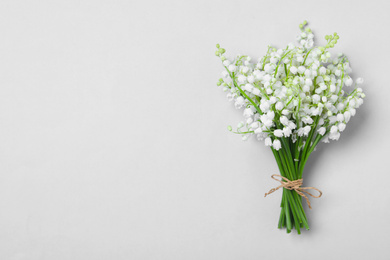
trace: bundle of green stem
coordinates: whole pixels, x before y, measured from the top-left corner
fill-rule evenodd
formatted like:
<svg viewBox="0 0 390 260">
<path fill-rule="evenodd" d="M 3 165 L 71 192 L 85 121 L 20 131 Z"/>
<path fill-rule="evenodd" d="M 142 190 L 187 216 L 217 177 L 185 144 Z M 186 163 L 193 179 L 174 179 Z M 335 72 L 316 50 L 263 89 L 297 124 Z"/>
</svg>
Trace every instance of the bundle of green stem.
<svg viewBox="0 0 390 260">
<path fill-rule="evenodd" d="M 302 138 L 298 138 L 297 142 L 292 142 L 291 138 L 281 138 L 283 148 L 277 151 L 272 146 L 271 148 L 275 158 L 281 175 L 289 180 L 294 181 L 302 178 L 304 167 L 310 155 L 314 150 L 314 149 L 323 136 L 319 134 L 315 135 L 314 131 L 317 128 L 313 128 L 306 141 L 304 147 L 303 144 Z M 286 227 L 287 233 L 290 233 L 294 226 L 299 235 L 301 233 L 300 229 L 304 227 L 309 230 L 308 222 L 302 203 L 302 196 L 297 193 L 297 191 L 283 188 L 283 192 L 281 204 L 281 211 L 278 226 L 279 229 Z M 318 123 L 318 117 L 315 122 Z"/>
</svg>

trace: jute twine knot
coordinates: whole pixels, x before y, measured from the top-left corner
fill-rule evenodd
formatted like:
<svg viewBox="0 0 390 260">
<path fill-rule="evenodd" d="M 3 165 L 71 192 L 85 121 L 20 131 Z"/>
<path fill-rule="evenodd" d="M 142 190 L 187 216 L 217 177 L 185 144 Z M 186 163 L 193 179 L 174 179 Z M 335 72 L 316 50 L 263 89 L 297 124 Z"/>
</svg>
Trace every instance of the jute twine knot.
<svg viewBox="0 0 390 260">
<path fill-rule="evenodd" d="M 319 198 L 322 196 L 322 192 L 318 189 L 313 187 L 300 187 L 303 183 L 303 179 L 300 179 L 292 181 L 287 178 L 280 175 L 275 174 L 271 176 L 271 178 L 281 183 L 281 185 L 275 188 L 272 188 L 269 192 L 265 194 L 265 197 L 270 194 L 274 192 L 280 188 L 284 188 L 290 190 L 294 190 L 301 196 L 305 198 L 310 209 L 311 209 L 311 205 L 309 200 L 307 196 L 304 193 L 314 198 Z M 316 196 L 306 190 L 310 190 L 309 189 L 315 190 L 319 192 L 319 196 Z M 280 179 L 275 178 L 280 176 Z"/>
</svg>

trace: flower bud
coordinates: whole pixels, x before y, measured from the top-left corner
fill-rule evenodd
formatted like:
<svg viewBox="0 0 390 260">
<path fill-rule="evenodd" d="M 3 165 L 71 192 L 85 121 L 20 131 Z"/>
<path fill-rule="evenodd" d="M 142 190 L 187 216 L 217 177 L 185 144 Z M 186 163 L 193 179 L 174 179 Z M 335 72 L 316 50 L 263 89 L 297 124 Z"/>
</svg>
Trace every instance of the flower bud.
<svg viewBox="0 0 390 260">
<path fill-rule="evenodd" d="M 268 138 L 265 138 L 265 145 L 267 146 L 271 146 L 272 145 L 272 141 L 270 137 L 266 137 Z"/>
<path fill-rule="evenodd" d="M 273 143 L 273 147 L 276 151 L 277 150 L 281 149 L 281 142 L 277 139 L 275 139 Z"/>
<path fill-rule="evenodd" d="M 326 128 L 324 127 L 320 127 L 317 131 L 319 134 L 323 136 L 325 134 L 326 130 Z"/>
<path fill-rule="evenodd" d="M 274 135 L 277 137 L 283 137 L 283 131 L 279 129 L 275 129 L 277 130 L 274 130 Z"/>
<path fill-rule="evenodd" d="M 334 125 L 333 125 L 330 130 L 330 133 L 333 134 L 338 132 L 338 127 Z"/>
<path fill-rule="evenodd" d="M 298 70 L 295 66 L 291 66 L 290 71 L 292 72 L 290 73 L 296 74 Z"/>
<path fill-rule="evenodd" d="M 339 123 L 338 126 L 339 131 L 341 132 L 345 130 L 346 126 L 347 125 L 343 123 Z"/>
</svg>

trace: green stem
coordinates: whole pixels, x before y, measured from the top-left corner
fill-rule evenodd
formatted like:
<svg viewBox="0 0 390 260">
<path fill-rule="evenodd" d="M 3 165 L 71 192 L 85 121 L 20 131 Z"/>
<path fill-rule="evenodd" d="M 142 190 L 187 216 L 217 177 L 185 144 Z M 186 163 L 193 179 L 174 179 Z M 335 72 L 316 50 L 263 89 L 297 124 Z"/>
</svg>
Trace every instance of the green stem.
<svg viewBox="0 0 390 260">
<path fill-rule="evenodd" d="M 246 99 L 250 101 L 250 102 L 255 108 L 260 115 L 264 114 L 263 113 L 254 101 L 239 87 L 234 78 L 234 73 L 230 73 L 230 71 L 225 67 L 228 72 L 230 77 L 231 77 L 232 80 L 234 85 Z"/>
<path fill-rule="evenodd" d="M 307 53 L 302 65 L 303 67 L 305 63 L 307 58 L 312 50 L 314 50 L 312 49 L 314 48 L 310 49 Z"/>
<path fill-rule="evenodd" d="M 311 144 L 311 140 L 313 135 L 315 132 L 317 128 L 317 125 L 319 120 L 319 116 L 317 116 L 314 121 L 314 123 L 307 139 L 306 142 L 303 152 L 303 158 L 307 157 L 306 156 L 307 151 Z"/>
<path fill-rule="evenodd" d="M 316 146 L 323 137 L 322 135 L 318 134 L 315 139 L 312 146 L 310 148 L 306 155 L 302 159 L 301 164 L 300 162 L 299 173 L 299 178 L 302 178 L 304 168 L 307 161 L 310 155 L 314 150 Z M 325 134 L 324 137 L 326 134 L 325 132 Z"/>
<path fill-rule="evenodd" d="M 286 214 L 286 225 L 287 233 L 290 233 L 292 229 L 292 225 L 290 213 L 290 210 L 288 204 L 289 203 L 285 203 L 284 206 L 284 210 Z M 287 190 L 283 189 L 283 196 L 285 197 L 285 201 L 286 201 L 286 191 Z"/>
</svg>

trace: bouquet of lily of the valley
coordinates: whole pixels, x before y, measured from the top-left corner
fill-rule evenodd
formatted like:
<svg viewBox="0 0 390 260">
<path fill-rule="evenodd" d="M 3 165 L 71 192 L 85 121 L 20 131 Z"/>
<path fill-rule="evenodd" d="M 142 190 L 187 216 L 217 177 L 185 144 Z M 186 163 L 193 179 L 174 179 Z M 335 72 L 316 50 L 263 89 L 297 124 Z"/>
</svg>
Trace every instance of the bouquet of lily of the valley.
<svg viewBox="0 0 390 260">
<path fill-rule="evenodd" d="M 230 60 L 224 56 L 225 51 L 217 44 L 216 55 L 220 58 L 225 69 L 217 84 L 226 92 L 229 100 L 234 102 L 234 106 L 238 109 L 243 109 L 244 121 L 239 123 L 235 131 L 228 125 L 228 130 L 241 135 L 243 140 L 247 140 L 251 136 L 255 136 L 271 148 L 280 171 L 280 175 L 271 175 L 274 179 L 280 182 L 279 186 L 269 191 L 266 196 L 282 187 L 283 191 L 278 228 L 286 227 L 288 234 L 294 227 L 299 234 L 302 227 L 309 229 L 308 222 L 302 204 L 303 197 L 311 209 L 308 196 L 321 197 L 321 191 L 312 187 L 302 187 L 304 167 L 310 155 L 320 141 L 327 143 L 331 140 L 338 140 L 346 125 L 363 101 L 364 95 L 361 88 L 357 86 L 363 83 L 363 79 L 359 78 L 355 82 L 349 75 L 352 71 L 347 57 L 341 53 L 333 57 L 329 51 L 337 42 L 339 38 L 337 33 L 325 36 L 326 46 L 314 46 L 314 36 L 306 21 L 299 25 L 301 31 L 297 38 L 298 44 L 289 43 L 284 49 L 279 49 L 269 46 L 266 55 L 260 58 L 257 63 L 251 62 L 251 57 L 244 55 L 238 55 L 234 60 Z"/>
</svg>

